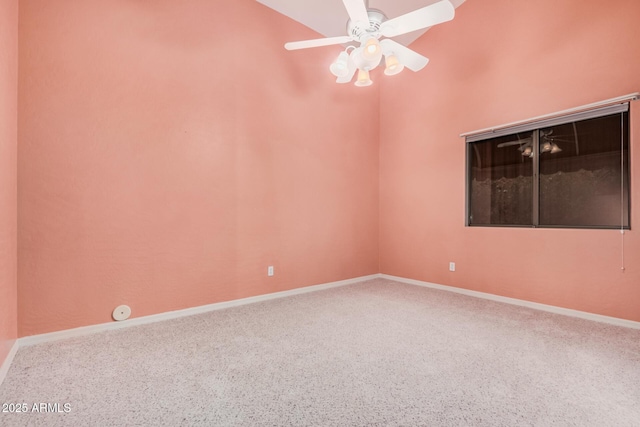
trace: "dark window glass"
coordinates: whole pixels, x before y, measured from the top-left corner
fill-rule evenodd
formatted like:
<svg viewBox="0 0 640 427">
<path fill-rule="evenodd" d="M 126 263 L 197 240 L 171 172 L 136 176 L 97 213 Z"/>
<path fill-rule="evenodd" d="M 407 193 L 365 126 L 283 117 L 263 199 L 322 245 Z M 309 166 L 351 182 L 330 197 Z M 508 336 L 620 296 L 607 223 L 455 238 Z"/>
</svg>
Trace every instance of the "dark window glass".
<svg viewBox="0 0 640 427">
<path fill-rule="evenodd" d="M 540 225 L 555 226 L 598 227 L 620 227 L 622 220 L 624 226 L 628 226 L 628 169 L 627 162 L 628 144 L 627 113 L 624 113 L 540 129 L 539 133 L 540 155 L 540 194 L 539 199 Z M 624 158 L 620 157 L 624 151 Z"/>
<path fill-rule="evenodd" d="M 511 135 L 471 144 L 470 199 L 471 204 L 470 217 L 470 225 L 532 225 L 533 177 L 532 159 L 531 155 L 533 141 L 532 132 Z"/>
<path fill-rule="evenodd" d="M 609 228 L 629 227 L 630 210 L 629 187 L 629 112 L 622 112 L 468 143 L 468 225 L 474 225 Z"/>
</svg>

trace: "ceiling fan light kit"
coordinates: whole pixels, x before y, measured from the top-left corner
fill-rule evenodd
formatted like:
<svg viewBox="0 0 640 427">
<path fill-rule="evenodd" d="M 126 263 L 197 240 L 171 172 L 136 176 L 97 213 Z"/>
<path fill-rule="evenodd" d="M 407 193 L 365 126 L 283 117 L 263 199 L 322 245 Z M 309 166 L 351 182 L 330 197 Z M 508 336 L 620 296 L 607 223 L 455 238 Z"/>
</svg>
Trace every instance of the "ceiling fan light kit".
<svg viewBox="0 0 640 427">
<path fill-rule="evenodd" d="M 415 72 L 425 67 L 430 60 L 390 38 L 452 20 L 455 14 L 455 9 L 449 0 L 444 0 L 389 20 L 383 12 L 375 9 L 368 9 L 365 0 L 342 0 L 350 18 L 347 23 L 347 36 L 342 36 L 286 43 L 285 49 L 293 50 L 355 42 L 357 46 L 349 45 L 329 67 L 332 74 L 337 77 L 336 83 L 350 83 L 358 70 L 358 75 L 355 85 L 361 87 L 372 85 L 369 72 L 381 64 L 384 55 L 385 65 L 384 74 L 390 76 L 399 74 L 405 67 Z"/>
</svg>

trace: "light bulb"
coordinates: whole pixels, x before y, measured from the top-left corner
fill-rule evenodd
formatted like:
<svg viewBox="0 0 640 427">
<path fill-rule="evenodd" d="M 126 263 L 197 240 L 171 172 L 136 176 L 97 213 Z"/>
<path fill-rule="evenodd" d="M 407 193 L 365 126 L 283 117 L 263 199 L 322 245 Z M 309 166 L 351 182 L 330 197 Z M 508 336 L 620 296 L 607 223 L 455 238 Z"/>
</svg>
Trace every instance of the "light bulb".
<svg viewBox="0 0 640 427">
<path fill-rule="evenodd" d="M 385 57 L 386 67 L 384 73 L 389 76 L 398 74 L 404 69 L 404 65 L 400 63 L 397 57 L 394 54 L 390 54 Z"/>
<path fill-rule="evenodd" d="M 527 156 L 531 157 L 533 153 L 532 147 L 531 146 L 527 146 L 524 150 L 522 154 L 523 156 Z"/>
<path fill-rule="evenodd" d="M 552 149 L 552 145 L 550 142 L 546 141 L 541 146 L 541 152 L 543 153 L 550 152 Z"/>
<path fill-rule="evenodd" d="M 330 69 L 331 73 L 337 77 L 345 77 L 349 74 L 348 63 L 348 55 L 346 51 L 342 51 L 338 56 L 335 62 L 330 65 Z"/>
<path fill-rule="evenodd" d="M 356 86 L 361 87 L 369 86 L 373 83 L 371 79 L 370 78 L 369 72 L 368 70 L 364 70 L 360 69 L 358 73 L 358 77 L 356 82 L 355 83 Z"/>
<path fill-rule="evenodd" d="M 381 56 L 381 48 L 379 43 L 377 39 L 371 36 L 366 42 L 364 46 L 363 55 L 365 58 L 371 60 Z"/>
</svg>

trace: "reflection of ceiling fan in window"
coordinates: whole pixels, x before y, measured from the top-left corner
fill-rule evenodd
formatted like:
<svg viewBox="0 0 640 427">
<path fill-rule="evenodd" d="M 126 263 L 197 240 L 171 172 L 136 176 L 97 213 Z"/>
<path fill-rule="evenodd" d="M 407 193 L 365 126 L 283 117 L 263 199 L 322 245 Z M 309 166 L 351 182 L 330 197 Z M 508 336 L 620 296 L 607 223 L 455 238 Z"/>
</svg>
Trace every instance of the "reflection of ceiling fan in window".
<svg viewBox="0 0 640 427">
<path fill-rule="evenodd" d="M 544 153 L 548 152 L 553 154 L 563 151 L 558 145 L 557 142 L 564 142 L 571 143 L 572 141 L 562 138 L 562 136 L 553 136 L 553 129 L 540 131 L 540 152 Z M 518 149 L 524 157 L 533 157 L 533 144 L 532 137 L 528 137 L 498 144 L 496 148 L 501 148 L 510 146 L 519 145 Z M 577 138 L 576 140 L 576 147 L 577 145 Z"/>
</svg>

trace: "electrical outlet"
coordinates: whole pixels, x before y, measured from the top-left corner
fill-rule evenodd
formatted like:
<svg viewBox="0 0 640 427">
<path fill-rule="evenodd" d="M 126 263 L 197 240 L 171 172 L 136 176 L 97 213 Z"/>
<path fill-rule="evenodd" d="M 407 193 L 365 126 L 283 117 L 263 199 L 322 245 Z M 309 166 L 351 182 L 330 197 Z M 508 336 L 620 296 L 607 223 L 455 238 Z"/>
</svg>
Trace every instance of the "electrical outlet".
<svg viewBox="0 0 640 427">
<path fill-rule="evenodd" d="M 456 262 L 450 262 L 449 265 L 449 271 L 454 272 L 456 268 L 455 263 Z"/>
<path fill-rule="evenodd" d="M 272 266 L 268 266 L 268 276 L 274 276 L 274 267 Z"/>
</svg>

